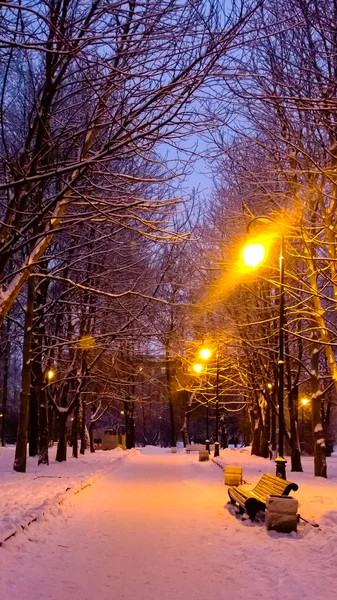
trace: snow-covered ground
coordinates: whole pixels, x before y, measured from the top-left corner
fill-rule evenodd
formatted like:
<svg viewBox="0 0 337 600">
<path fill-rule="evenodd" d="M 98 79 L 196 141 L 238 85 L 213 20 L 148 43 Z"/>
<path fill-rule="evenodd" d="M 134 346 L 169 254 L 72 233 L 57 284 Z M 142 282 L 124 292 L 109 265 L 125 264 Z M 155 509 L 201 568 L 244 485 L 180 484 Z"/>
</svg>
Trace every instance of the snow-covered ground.
<svg viewBox="0 0 337 600">
<path fill-rule="evenodd" d="M 66 463 L 59 463 L 55 462 L 56 446 L 50 449 L 50 466 L 41 465 L 37 466 L 37 458 L 28 458 L 26 474 L 17 473 L 13 471 L 15 448 L 13 447 L 0 448 L 0 543 L 30 521 L 38 517 L 47 510 L 54 508 L 63 498 L 67 490 L 72 493 L 87 484 L 91 484 L 100 473 L 107 471 L 117 459 L 123 457 L 123 451 L 119 448 L 110 452 L 99 451 L 92 454 L 88 453 L 76 459 L 69 456 Z"/>
<path fill-rule="evenodd" d="M 107 462 L 113 453 L 101 453 L 94 457 L 105 473 L 77 495 L 69 493 L 56 511 L 47 511 L 44 516 L 25 530 L 9 540 L 0 549 L 0 600 L 11 600 L 23 597 L 27 600 L 110 600 L 204 600 L 210 598 L 237 600 L 258 600 L 270 598 L 274 600 L 335 600 L 337 585 L 337 457 L 329 459 L 329 481 L 313 478 L 313 459 L 304 458 L 304 474 L 287 474 L 289 479 L 299 483 L 300 514 L 321 524 L 319 530 L 307 525 L 290 535 L 267 532 L 262 522 L 254 523 L 236 518 L 231 507 L 227 507 L 227 490 L 223 483 L 223 471 L 212 462 L 198 463 L 198 453 L 187 455 L 182 451 L 172 455 L 168 449 L 145 448 L 125 454 L 124 459 L 112 465 Z M 222 451 L 220 459 L 225 464 L 242 464 L 245 481 L 254 485 L 263 472 L 274 472 L 274 462 L 249 456 L 247 451 Z M 24 484 L 20 481 L 19 497 L 24 499 Z M 51 468 L 68 470 L 68 465 L 51 465 Z M 36 481 L 31 471 L 28 487 Z"/>
</svg>

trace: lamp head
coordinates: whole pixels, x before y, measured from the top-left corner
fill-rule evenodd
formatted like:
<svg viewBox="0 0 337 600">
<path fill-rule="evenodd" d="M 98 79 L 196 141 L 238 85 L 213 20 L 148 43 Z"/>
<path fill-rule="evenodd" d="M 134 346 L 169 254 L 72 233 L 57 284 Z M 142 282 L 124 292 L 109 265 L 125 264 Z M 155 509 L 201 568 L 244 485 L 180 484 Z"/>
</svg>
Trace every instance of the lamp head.
<svg viewBox="0 0 337 600">
<path fill-rule="evenodd" d="M 205 360 L 209 359 L 211 355 L 211 350 L 207 348 L 202 348 L 199 353 L 200 357 Z"/>
<path fill-rule="evenodd" d="M 266 253 L 264 245 L 260 243 L 252 243 L 247 245 L 243 248 L 242 255 L 244 264 L 249 267 L 254 268 L 258 266 L 262 262 L 264 258 Z"/>
</svg>

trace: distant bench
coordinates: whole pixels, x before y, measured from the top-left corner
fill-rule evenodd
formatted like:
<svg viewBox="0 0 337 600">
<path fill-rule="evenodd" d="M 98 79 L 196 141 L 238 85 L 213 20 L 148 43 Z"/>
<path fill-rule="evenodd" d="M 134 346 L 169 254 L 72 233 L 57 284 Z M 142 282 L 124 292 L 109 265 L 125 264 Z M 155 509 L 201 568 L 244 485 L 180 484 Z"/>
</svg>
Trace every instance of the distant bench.
<svg viewBox="0 0 337 600">
<path fill-rule="evenodd" d="M 252 490 L 248 490 L 240 486 L 229 488 L 228 492 L 231 504 L 238 504 L 240 514 L 242 514 L 246 511 L 252 521 L 255 519 L 256 513 L 260 510 L 265 510 L 267 497 L 270 495 L 283 496 L 281 495 L 288 496 L 291 491 L 298 491 L 298 485 L 271 474 L 264 474 L 256 485 Z"/>
<path fill-rule="evenodd" d="M 186 444 L 185 451 L 188 453 L 195 451 L 199 452 L 202 451 L 206 451 L 206 445 L 204 444 Z M 214 444 L 210 444 L 210 451 L 214 451 Z"/>
</svg>

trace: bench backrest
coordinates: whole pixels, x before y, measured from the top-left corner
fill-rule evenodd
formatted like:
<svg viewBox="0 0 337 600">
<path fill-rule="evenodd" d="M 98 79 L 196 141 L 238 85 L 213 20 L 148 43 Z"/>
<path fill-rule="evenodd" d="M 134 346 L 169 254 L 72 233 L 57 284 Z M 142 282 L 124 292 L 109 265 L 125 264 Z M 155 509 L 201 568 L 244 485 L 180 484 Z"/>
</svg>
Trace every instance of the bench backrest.
<svg viewBox="0 0 337 600">
<path fill-rule="evenodd" d="M 261 500 L 265 503 L 267 496 L 272 495 L 288 495 L 292 491 L 298 491 L 298 485 L 278 477 L 278 476 L 270 474 L 264 474 L 259 481 L 255 487 L 250 493 L 255 496 Z"/>
</svg>

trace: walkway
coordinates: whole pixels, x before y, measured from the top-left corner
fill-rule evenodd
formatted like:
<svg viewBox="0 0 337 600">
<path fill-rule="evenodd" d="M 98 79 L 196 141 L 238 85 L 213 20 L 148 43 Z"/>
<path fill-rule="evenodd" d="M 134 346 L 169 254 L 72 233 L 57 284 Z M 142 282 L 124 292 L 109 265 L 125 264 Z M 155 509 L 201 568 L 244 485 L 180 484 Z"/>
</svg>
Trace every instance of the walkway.
<svg viewBox="0 0 337 600">
<path fill-rule="evenodd" d="M 139 451 L 122 461 L 116 469 L 65 503 L 42 521 L 30 527 L 26 534 L 17 536 L 0 549 L 0 600 L 159 600 L 203 600 L 207 599 L 258 600 L 272 596 L 274 600 L 300 600 L 319 598 L 335 600 L 336 579 L 335 570 L 326 566 L 326 556 L 315 555 L 311 542 L 309 547 L 305 538 L 268 534 L 264 527 L 236 520 L 224 506 L 227 500 L 220 469 L 212 463 L 198 463 L 196 455 L 142 455 Z"/>
</svg>

